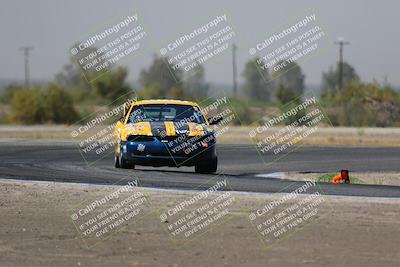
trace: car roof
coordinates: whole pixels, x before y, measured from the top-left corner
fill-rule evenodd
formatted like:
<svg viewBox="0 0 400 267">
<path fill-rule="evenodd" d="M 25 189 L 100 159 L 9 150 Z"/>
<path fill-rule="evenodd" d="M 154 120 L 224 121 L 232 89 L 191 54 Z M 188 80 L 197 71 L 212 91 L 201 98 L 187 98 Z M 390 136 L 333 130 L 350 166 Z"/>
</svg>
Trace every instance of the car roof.
<svg viewBox="0 0 400 267">
<path fill-rule="evenodd" d="M 196 103 L 189 101 L 176 100 L 168 99 L 152 99 L 148 100 L 144 100 L 138 101 L 132 103 L 133 106 L 141 105 L 154 104 L 166 104 L 183 105 L 198 106 Z"/>
</svg>

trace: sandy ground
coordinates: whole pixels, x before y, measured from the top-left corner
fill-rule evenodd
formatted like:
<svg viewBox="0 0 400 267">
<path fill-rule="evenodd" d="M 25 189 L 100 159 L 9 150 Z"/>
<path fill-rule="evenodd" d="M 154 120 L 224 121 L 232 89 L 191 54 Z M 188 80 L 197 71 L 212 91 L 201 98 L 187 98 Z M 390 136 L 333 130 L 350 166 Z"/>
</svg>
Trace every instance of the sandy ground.
<svg viewBox="0 0 400 267">
<path fill-rule="evenodd" d="M 303 266 L 400 266 L 400 214 L 399 209 L 400 199 L 327 197 L 318 210 L 318 214 L 305 225 L 300 225 L 290 235 L 267 246 L 263 242 L 249 218 L 250 212 L 281 196 L 277 194 L 272 195 L 262 194 L 231 193 L 235 200 L 229 209 L 229 213 L 220 225 L 211 225 L 209 231 L 188 241 L 183 238 L 177 243 L 166 230 L 167 221 L 161 222 L 160 217 L 162 211 L 175 206 L 180 200 L 193 196 L 193 192 L 164 191 L 136 188 L 137 192 L 144 192 L 149 200 L 146 216 L 130 223 L 107 240 L 101 240 L 93 247 L 89 249 L 82 240 L 70 217 L 71 211 L 84 206 L 93 200 L 115 191 L 117 187 L 103 186 L 0 180 L 0 266 Z M 190 213 L 191 206 L 184 209 Z M 212 196 L 222 195 L 218 193 Z"/>
<path fill-rule="evenodd" d="M 400 186 L 400 173 L 396 172 L 350 172 L 350 176 L 356 178 L 358 183 L 363 184 L 385 185 L 389 185 Z M 317 178 L 324 174 L 322 173 L 310 173 L 288 172 L 276 173 L 276 178 L 286 179 L 300 181 L 307 181 L 311 180 L 316 181 L 319 179 Z"/>
<path fill-rule="evenodd" d="M 352 145 L 375 146 L 400 146 L 400 128 L 351 128 L 337 127 L 335 128 L 320 128 L 314 133 L 301 141 L 302 144 L 313 145 Z M 80 135 L 73 139 L 71 133 L 80 127 L 78 126 L 49 125 L 35 126 L 10 126 L 0 125 L 0 139 L 41 139 L 52 140 L 56 139 L 71 140 L 82 140 L 102 131 L 105 127 L 94 127 L 84 134 Z M 249 126 L 241 127 L 229 126 L 229 129 L 218 137 L 218 143 L 239 144 L 252 144 L 258 141 L 249 137 L 249 132 L 253 129 Z M 264 133 L 266 134 L 276 132 L 278 128 L 272 128 Z"/>
</svg>

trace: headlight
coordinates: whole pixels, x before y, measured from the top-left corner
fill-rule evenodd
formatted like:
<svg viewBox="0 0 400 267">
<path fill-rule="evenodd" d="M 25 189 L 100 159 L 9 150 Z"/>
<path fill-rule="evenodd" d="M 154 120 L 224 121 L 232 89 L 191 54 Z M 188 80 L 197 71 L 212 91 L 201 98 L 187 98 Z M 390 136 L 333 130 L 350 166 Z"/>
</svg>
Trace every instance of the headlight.
<svg viewBox="0 0 400 267">
<path fill-rule="evenodd" d="M 143 125 L 129 124 L 127 127 L 128 130 L 133 131 L 142 131 L 144 130 L 144 126 Z"/>
</svg>

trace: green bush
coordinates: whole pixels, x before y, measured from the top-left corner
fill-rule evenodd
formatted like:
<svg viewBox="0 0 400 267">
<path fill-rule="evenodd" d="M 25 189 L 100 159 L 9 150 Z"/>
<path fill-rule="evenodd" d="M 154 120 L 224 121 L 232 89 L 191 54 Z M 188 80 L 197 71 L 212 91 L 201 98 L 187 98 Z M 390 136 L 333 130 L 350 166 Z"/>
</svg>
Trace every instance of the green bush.
<svg viewBox="0 0 400 267">
<path fill-rule="evenodd" d="M 183 100 L 187 100 L 188 98 L 185 92 L 185 91 L 182 86 L 177 85 L 173 87 L 172 86 L 170 93 L 170 98 L 172 99 Z"/>
<path fill-rule="evenodd" d="M 13 96 L 15 93 L 16 92 L 23 89 L 23 87 L 13 84 L 9 84 L 11 85 L 7 86 L 1 94 L 0 97 L 0 102 L 5 104 L 9 104 L 13 97 Z"/>
<path fill-rule="evenodd" d="M 337 175 L 339 173 L 325 173 L 327 174 L 320 175 L 320 176 L 316 178 L 316 182 L 322 182 L 331 183 L 333 179 L 333 177 Z M 362 184 L 362 181 L 359 179 L 355 177 L 351 176 L 349 176 L 350 184 Z"/>
<path fill-rule="evenodd" d="M 43 93 L 43 105 L 45 116 L 46 121 L 57 123 L 71 123 L 78 119 L 78 115 L 74 108 L 72 97 L 61 87 L 53 84 L 49 84 L 45 91 Z"/>
<path fill-rule="evenodd" d="M 127 69 L 123 67 L 117 67 L 106 72 L 99 76 L 89 77 L 94 80 L 91 82 L 92 88 L 91 96 L 97 98 L 98 102 L 102 102 L 106 103 L 110 101 L 113 101 L 119 97 L 123 96 L 132 91 L 128 84 L 127 85 L 126 80 L 128 73 Z"/>
<path fill-rule="evenodd" d="M 296 91 L 281 84 L 277 90 L 276 90 L 275 94 L 279 102 L 281 111 L 283 113 L 295 108 L 302 103 L 302 99 L 301 96 L 296 95 Z M 301 118 L 306 114 L 305 110 L 299 110 L 294 116 L 290 116 L 284 120 L 285 125 L 289 125 L 295 122 Z"/>
<path fill-rule="evenodd" d="M 62 88 L 53 84 L 49 84 L 45 90 L 38 87 L 31 89 L 23 89 L 15 91 L 11 100 L 11 111 L 12 109 L 11 121 L 16 123 L 27 124 L 56 123 L 71 123 L 79 118 L 77 113 L 74 108 L 71 96 Z"/>
<path fill-rule="evenodd" d="M 254 116 L 252 111 L 248 105 L 242 105 L 244 104 L 240 101 L 233 99 L 229 99 L 229 105 L 227 105 L 228 108 L 232 108 L 234 113 L 235 113 L 235 119 L 233 122 L 234 125 L 247 125 L 253 123 L 255 120 Z"/>
<path fill-rule="evenodd" d="M 25 89 L 19 90 L 14 93 L 11 101 L 12 117 L 12 121 L 19 123 L 26 124 L 45 123 L 45 114 L 43 102 L 43 97 L 40 88 L 35 88 L 33 89 Z"/>
<path fill-rule="evenodd" d="M 159 85 L 155 84 L 151 85 L 149 85 L 142 89 L 138 94 L 140 98 L 145 100 L 148 99 L 154 99 L 163 98 L 163 94 Z"/>
<path fill-rule="evenodd" d="M 322 98 L 322 102 L 326 109 L 329 118 L 333 125 L 338 126 L 353 126 L 360 127 L 371 126 L 384 127 L 397 125 L 400 121 L 400 98 L 399 94 L 390 88 L 386 87 L 383 88 L 376 84 L 366 84 L 358 82 L 351 82 L 341 91 L 337 91 L 331 95 L 326 95 Z"/>
</svg>

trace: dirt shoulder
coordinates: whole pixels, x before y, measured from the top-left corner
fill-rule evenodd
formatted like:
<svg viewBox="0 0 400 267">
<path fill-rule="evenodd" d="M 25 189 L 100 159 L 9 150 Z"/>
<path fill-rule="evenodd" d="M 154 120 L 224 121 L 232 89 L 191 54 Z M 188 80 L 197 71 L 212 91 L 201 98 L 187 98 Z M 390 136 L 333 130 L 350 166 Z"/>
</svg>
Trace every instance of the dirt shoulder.
<svg viewBox="0 0 400 267">
<path fill-rule="evenodd" d="M 318 207 L 318 214 L 305 225 L 298 226 L 290 235 L 267 246 L 250 220 L 249 215 L 251 211 L 281 197 L 280 195 L 250 194 L 234 192 L 230 193 L 235 200 L 229 208 L 229 213 L 222 223 L 211 225 L 205 233 L 187 241 L 177 242 L 165 228 L 171 222 L 159 220 L 161 213 L 174 207 L 183 199 L 191 198 L 197 193 L 154 190 L 135 188 L 138 192 L 143 192 L 150 201 L 146 208 L 147 215 L 131 222 L 108 238 L 99 242 L 89 250 L 71 218 L 71 212 L 113 192 L 119 187 L 0 180 L 0 266 L 177 266 L 316 266 L 400 266 L 399 240 L 400 214 L 398 210 L 400 200 L 394 199 L 336 197 L 326 197 L 324 202 Z M 289 205 L 290 201 L 274 211 L 279 212 Z M 192 206 L 184 207 L 186 213 L 191 212 Z M 215 198 L 224 193 L 214 193 Z"/>
</svg>

